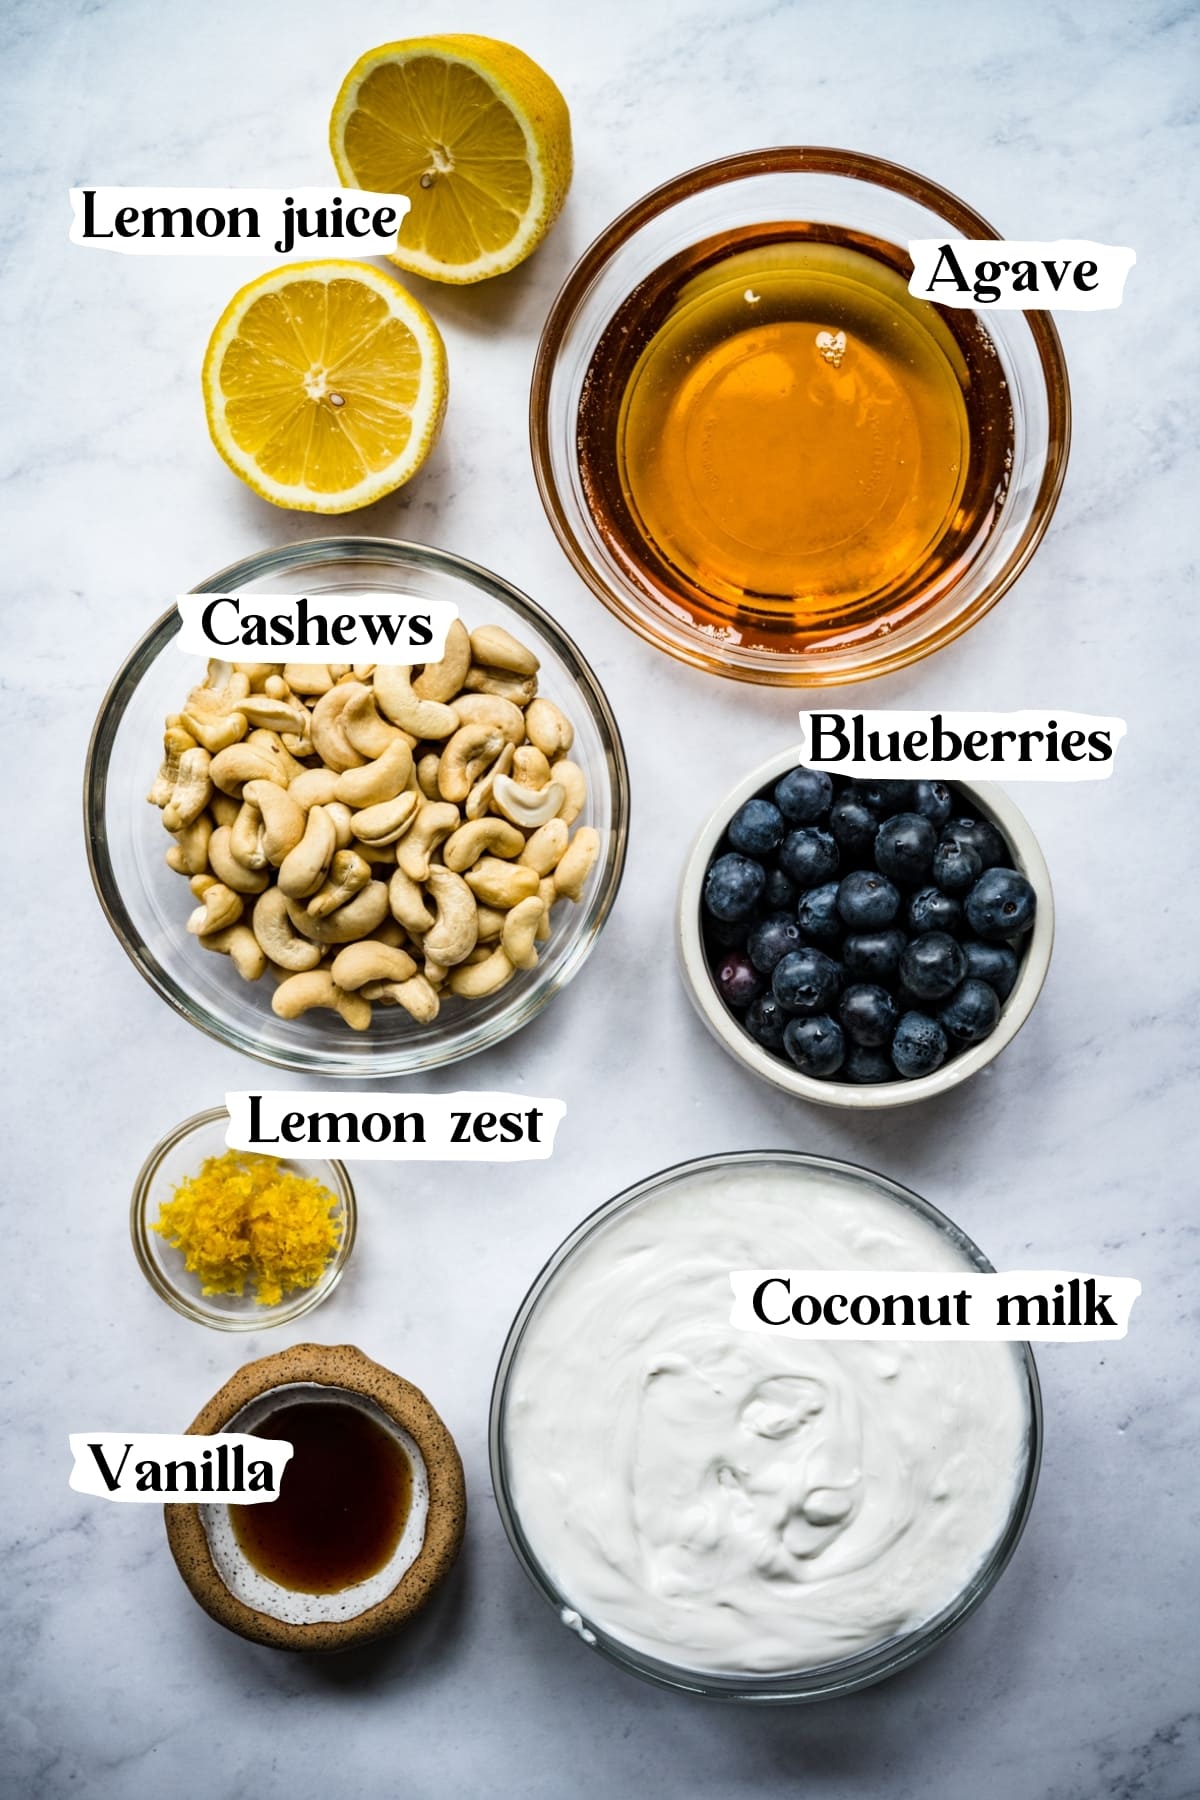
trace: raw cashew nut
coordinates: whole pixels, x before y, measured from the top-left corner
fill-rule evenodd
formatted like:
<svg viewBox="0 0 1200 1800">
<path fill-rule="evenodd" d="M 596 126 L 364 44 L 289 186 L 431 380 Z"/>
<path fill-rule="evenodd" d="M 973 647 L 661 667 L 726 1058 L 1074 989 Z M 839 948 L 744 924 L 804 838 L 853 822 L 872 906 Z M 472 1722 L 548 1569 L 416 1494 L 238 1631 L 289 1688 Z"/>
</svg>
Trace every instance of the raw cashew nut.
<svg viewBox="0 0 1200 1800">
<path fill-rule="evenodd" d="M 242 916 L 244 905 L 242 897 L 222 883 L 214 882 L 204 890 L 200 906 L 195 909 L 187 921 L 187 930 L 194 935 L 203 937 L 215 931 L 222 931 L 238 922 Z"/>
<path fill-rule="evenodd" d="M 298 900 L 313 895 L 323 883 L 337 846 L 336 827 L 325 806 L 313 806 L 308 810 L 304 836 L 283 860 L 278 872 L 278 885 L 285 895 Z"/>
<path fill-rule="evenodd" d="M 552 779 L 565 790 L 565 798 L 557 815 L 569 826 L 574 823 L 586 804 L 587 786 L 583 770 L 575 763 L 565 758 L 552 764 Z"/>
<path fill-rule="evenodd" d="M 229 846 L 231 854 L 248 870 L 259 871 L 268 867 L 268 861 L 262 841 L 262 814 L 250 800 L 244 800 L 230 829 Z M 263 786 L 275 785 L 264 782 Z"/>
<path fill-rule="evenodd" d="M 256 728 L 248 734 L 245 743 L 255 749 L 266 758 L 277 772 L 277 778 L 285 787 L 297 776 L 303 772 L 303 765 L 285 748 L 281 735 L 266 728 Z"/>
<path fill-rule="evenodd" d="M 167 862 L 175 871 L 192 876 L 204 873 L 208 867 L 210 846 L 214 828 L 208 813 L 202 813 L 195 821 L 174 835 L 175 842 L 167 853 Z"/>
<path fill-rule="evenodd" d="M 397 865 L 414 881 L 422 882 L 426 880 L 433 850 L 445 840 L 461 821 L 458 807 L 447 802 L 426 802 L 418 811 L 415 821 L 397 847 Z"/>
<path fill-rule="evenodd" d="M 326 882 L 314 897 L 309 900 L 306 910 L 311 918 L 323 918 L 345 904 L 371 880 L 371 864 L 362 856 L 351 849 L 335 851 Z"/>
<path fill-rule="evenodd" d="M 249 926 L 239 923 L 218 932 L 214 932 L 198 938 L 201 946 L 208 950 L 229 955 L 239 975 L 249 983 L 258 980 L 266 969 L 266 956 Z"/>
<path fill-rule="evenodd" d="M 252 926 L 255 937 L 270 963 L 290 972 L 303 972 L 314 968 L 320 963 L 323 953 L 321 946 L 296 933 L 292 926 L 284 896 L 276 886 L 266 888 L 256 901 L 252 918 Z"/>
<path fill-rule="evenodd" d="M 483 961 L 453 969 L 448 979 L 448 986 L 455 995 L 465 998 L 483 998 L 499 990 L 511 979 L 514 973 L 513 965 L 503 948 L 498 947 Z"/>
<path fill-rule="evenodd" d="M 352 847 L 359 855 L 365 857 L 373 866 L 394 868 L 396 846 L 394 842 L 386 844 L 370 843 L 355 838 Z"/>
<path fill-rule="evenodd" d="M 267 886 L 269 877 L 265 872 L 248 869 L 234 854 L 230 842 L 230 828 L 220 827 L 212 832 L 208 846 L 208 859 L 213 871 L 221 882 L 242 894 L 258 894 Z"/>
<path fill-rule="evenodd" d="M 522 786 L 507 775 L 496 778 L 493 791 L 493 801 L 499 813 L 525 831 L 535 830 L 557 816 L 566 798 L 565 789 L 556 781 L 540 792 Z"/>
<path fill-rule="evenodd" d="M 331 974 L 323 969 L 292 975 L 277 987 L 272 998 L 272 1010 L 281 1018 L 292 1020 L 315 1008 L 322 1008 L 335 1011 L 355 1030 L 366 1030 L 371 1020 L 371 1006 L 359 996 L 348 994 L 336 985 Z"/>
<path fill-rule="evenodd" d="M 575 739 L 573 727 L 558 706 L 546 698 L 540 697 L 532 701 L 526 714 L 526 730 L 530 742 L 544 753 L 551 762 L 569 752 Z"/>
<path fill-rule="evenodd" d="M 510 743 L 506 743 L 502 753 L 492 767 L 475 784 L 468 796 L 464 810 L 468 819 L 473 820 L 484 817 L 490 812 L 495 781 L 500 775 L 510 773 L 514 759 L 514 746 Z"/>
<path fill-rule="evenodd" d="M 453 832 L 442 846 L 442 857 L 447 869 L 460 873 L 473 865 L 485 853 L 490 852 L 501 858 L 516 858 L 524 850 L 524 839 L 520 831 L 503 819 L 489 817 L 466 823 Z"/>
<path fill-rule="evenodd" d="M 336 845 L 338 849 L 350 848 L 354 835 L 353 823 L 354 817 L 350 808 L 344 803 L 335 799 L 326 805 L 325 810 L 334 827 Z"/>
<path fill-rule="evenodd" d="M 307 716 L 306 708 L 302 717 L 300 706 L 287 703 L 285 699 L 264 695 L 249 695 L 239 703 L 239 709 L 251 727 L 271 729 L 281 734 L 291 734 L 304 735 L 303 729 Z"/>
<path fill-rule="evenodd" d="M 424 975 L 419 973 L 402 982 L 383 982 L 370 984 L 363 992 L 371 999 L 386 1004 L 399 1004 L 418 1024 L 431 1023 L 441 1008 L 436 991 Z"/>
<path fill-rule="evenodd" d="M 249 722 L 241 707 L 225 692 L 199 687 L 193 690 L 181 715 L 181 724 L 213 755 L 245 738 Z"/>
<path fill-rule="evenodd" d="M 320 944 L 346 944 L 371 935 L 384 919 L 388 910 L 388 888 L 384 882 L 372 880 L 347 902 L 325 917 L 312 917 L 301 901 L 284 896 L 291 924 L 303 935 Z"/>
<path fill-rule="evenodd" d="M 313 709 L 311 728 L 314 749 L 326 766 L 342 772 L 361 766 L 366 759 L 353 747 L 345 731 L 341 714 L 356 695 L 369 695 L 369 689 L 350 681 L 335 687 L 321 697 Z"/>
<path fill-rule="evenodd" d="M 467 691 L 488 694 L 509 700 L 519 707 L 524 707 L 535 697 L 537 690 L 537 675 L 521 676 L 492 667 L 473 664 L 466 676 L 464 686 Z"/>
<path fill-rule="evenodd" d="M 245 782 L 267 779 L 281 786 L 288 786 L 288 777 L 278 761 L 259 746 L 244 742 L 222 750 L 212 760 L 210 773 L 213 784 L 225 794 L 241 799 Z"/>
<path fill-rule="evenodd" d="M 368 807 L 395 799 L 409 786 L 413 770 L 412 753 L 406 741 L 398 733 L 394 740 L 378 757 L 361 767 L 341 774 L 337 780 L 336 798 L 355 809 Z"/>
<path fill-rule="evenodd" d="M 210 804 L 210 808 L 215 826 L 232 827 L 241 811 L 241 802 L 237 799 L 214 789 Z"/>
<path fill-rule="evenodd" d="M 147 796 L 147 801 L 163 809 L 171 799 L 179 773 L 180 760 L 184 752 L 197 747 L 196 741 L 188 731 L 180 725 L 168 725 L 163 737 L 164 757 L 157 776 Z"/>
<path fill-rule="evenodd" d="M 243 801 L 256 807 L 261 815 L 260 841 L 267 860 L 273 866 L 278 867 L 287 855 L 304 837 L 306 826 L 306 813 L 291 795 L 289 790 L 267 781 L 252 781 L 243 787 Z"/>
<path fill-rule="evenodd" d="M 537 964 L 536 934 L 545 910 L 541 898 L 536 895 L 520 902 L 507 913 L 501 934 L 501 948 L 515 969 L 531 969 Z"/>
<path fill-rule="evenodd" d="M 306 769 L 289 784 L 287 791 L 293 800 L 306 812 L 314 805 L 327 805 L 335 800 L 340 777 L 337 771 L 322 767 Z"/>
<path fill-rule="evenodd" d="M 561 819 L 556 817 L 546 822 L 529 837 L 519 857 L 521 863 L 533 869 L 540 876 L 548 875 L 556 867 L 567 847 L 569 836 L 569 828 Z"/>
<path fill-rule="evenodd" d="M 420 698 L 413 690 L 410 668 L 394 665 L 380 665 L 375 672 L 374 693 L 376 704 L 388 719 L 416 738 L 439 741 L 449 736 L 457 728 L 458 718 L 452 708 L 438 701 Z"/>
<path fill-rule="evenodd" d="M 357 690 L 345 704 L 341 714 L 342 729 L 352 748 L 370 760 L 380 758 L 395 742 L 409 743 L 407 736 L 379 715 L 372 690 L 361 685 L 367 677 L 357 676 Z"/>
<path fill-rule="evenodd" d="M 189 888 L 195 898 L 201 900 L 209 887 L 217 885 L 215 877 L 207 873 L 189 875 Z"/>
<path fill-rule="evenodd" d="M 547 941 L 551 935 L 551 914 L 554 906 L 560 898 L 551 875 L 542 878 L 539 887 L 539 896 L 543 903 L 543 916 L 536 934 L 536 939 L 539 943 Z"/>
<path fill-rule="evenodd" d="M 480 945 L 500 938 L 507 912 L 484 905 L 477 905 L 478 937 Z"/>
<path fill-rule="evenodd" d="M 389 905 L 393 916 L 414 939 L 418 940 L 433 926 L 433 916 L 428 910 L 421 885 L 398 866 L 390 879 L 388 886 Z"/>
<path fill-rule="evenodd" d="M 207 806 L 212 792 L 212 758 L 208 749 L 198 746 L 183 751 L 179 758 L 176 776 L 170 795 L 163 812 L 163 823 L 168 831 L 179 831 L 192 823 Z"/>
<path fill-rule="evenodd" d="M 531 744 L 524 744 L 516 750 L 513 763 L 512 777 L 519 785 L 540 791 L 549 785 L 551 778 L 550 763 L 543 752 Z"/>
<path fill-rule="evenodd" d="M 485 625 L 470 633 L 470 644 L 474 663 L 527 677 L 536 675 L 541 663 L 535 653 L 499 625 Z"/>
<path fill-rule="evenodd" d="M 600 839 L 598 831 L 591 827 L 581 827 L 576 833 L 554 872 L 554 886 L 559 895 L 576 901 L 580 899 L 584 885 L 599 855 Z"/>
<path fill-rule="evenodd" d="M 462 621 L 456 618 L 447 631 L 444 654 L 440 661 L 426 665 L 421 674 L 412 683 L 413 693 L 421 700 L 443 703 L 452 701 L 459 692 L 471 660 L 471 639 Z"/>
<path fill-rule="evenodd" d="M 360 990 L 369 982 L 404 982 L 416 973 L 416 963 L 404 950 L 388 946 L 377 939 L 367 939 L 348 945 L 339 951 L 331 965 L 331 974 L 336 984 L 348 991 Z"/>
<path fill-rule="evenodd" d="M 539 878 L 534 870 L 516 863 L 501 861 L 491 857 L 484 857 L 465 873 L 464 878 L 477 900 L 489 906 L 506 911 L 538 892 Z"/>
<path fill-rule="evenodd" d="M 466 801 L 473 786 L 506 748 L 506 738 L 494 726 L 484 723 L 470 723 L 457 729 L 446 744 L 439 763 L 438 780 L 439 791 L 443 799 L 460 804 Z"/>
<path fill-rule="evenodd" d="M 449 968 L 463 962 L 475 947 L 478 935 L 477 908 L 475 898 L 463 878 L 446 867 L 435 865 L 429 869 L 427 885 L 436 910 L 435 923 L 423 939 L 422 948 L 428 961 L 432 961 Z"/>
<path fill-rule="evenodd" d="M 410 828 L 419 816 L 417 795 L 410 791 L 404 791 L 394 798 L 369 806 L 353 814 L 352 827 L 354 836 L 368 846 L 381 846 L 394 845 Z"/>
<path fill-rule="evenodd" d="M 520 707 L 509 700 L 488 694 L 462 692 L 452 702 L 461 724 L 487 724 L 496 728 L 515 746 L 523 744 L 526 737 L 525 719 Z"/>
<path fill-rule="evenodd" d="M 316 663 L 286 663 L 283 669 L 283 678 L 294 693 L 312 696 L 321 696 L 331 690 L 333 682 L 328 665 Z"/>
<path fill-rule="evenodd" d="M 436 801 L 441 798 L 438 784 L 438 773 L 441 757 L 434 751 L 421 757 L 415 767 L 415 774 L 419 790 L 427 800 Z"/>
</svg>

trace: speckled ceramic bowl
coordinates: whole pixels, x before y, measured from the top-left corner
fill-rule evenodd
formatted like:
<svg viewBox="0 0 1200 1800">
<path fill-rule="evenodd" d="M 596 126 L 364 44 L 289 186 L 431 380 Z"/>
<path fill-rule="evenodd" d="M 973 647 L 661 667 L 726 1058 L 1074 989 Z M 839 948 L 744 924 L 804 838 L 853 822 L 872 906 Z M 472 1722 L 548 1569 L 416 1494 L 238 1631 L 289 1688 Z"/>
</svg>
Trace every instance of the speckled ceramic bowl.
<svg viewBox="0 0 1200 1800">
<path fill-rule="evenodd" d="M 177 1565 L 194 1598 L 215 1621 L 248 1640 L 277 1649 L 330 1652 L 366 1643 L 393 1631 L 420 1610 L 451 1569 L 461 1546 L 467 1514 L 462 1464 L 451 1434 L 422 1392 L 351 1346 L 301 1345 L 245 1365 L 202 1409 L 188 1429 L 191 1436 L 251 1430 L 266 1423 L 275 1409 L 298 1400 L 333 1400 L 359 1407 L 399 1441 L 413 1469 L 413 1496 L 408 1521 L 390 1560 L 375 1577 L 329 1595 L 312 1595 L 281 1587 L 254 1569 L 236 1547 L 227 1504 L 168 1504 L 164 1509 L 168 1541 Z"/>
</svg>

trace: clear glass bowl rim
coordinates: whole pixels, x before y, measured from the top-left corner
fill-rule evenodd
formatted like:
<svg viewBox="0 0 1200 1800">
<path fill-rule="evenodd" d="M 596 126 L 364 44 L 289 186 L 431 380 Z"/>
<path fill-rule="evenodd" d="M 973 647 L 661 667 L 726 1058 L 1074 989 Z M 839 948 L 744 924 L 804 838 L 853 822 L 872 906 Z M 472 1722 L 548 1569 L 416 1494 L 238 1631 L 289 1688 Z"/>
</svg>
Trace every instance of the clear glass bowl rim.
<svg viewBox="0 0 1200 1800">
<path fill-rule="evenodd" d="M 422 1073 L 495 1047 L 538 1015 L 583 966 L 612 910 L 624 871 L 630 815 L 629 769 L 620 730 L 604 689 L 574 639 L 539 604 L 498 574 L 453 552 L 404 539 L 339 535 L 290 541 L 231 563 L 188 591 L 199 594 L 234 589 L 304 564 L 389 562 L 399 553 L 484 591 L 491 589 L 542 633 L 585 686 L 596 714 L 606 760 L 611 772 L 612 849 L 590 913 L 571 923 L 581 942 L 577 953 L 558 979 L 530 989 L 515 1012 L 505 1014 L 482 1035 L 464 1019 L 463 1036 L 420 1061 L 396 1064 L 381 1055 L 372 1066 L 323 1064 L 266 1048 L 207 1012 L 167 976 L 145 963 L 139 952 L 140 941 L 118 886 L 108 847 L 105 814 L 108 769 L 119 726 L 136 685 L 180 627 L 177 607 L 171 606 L 154 621 L 124 659 L 101 700 L 86 752 L 83 788 L 84 833 L 89 872 L 99 904 L 123 950 L 146 983 L 182 1017 L 215 1040 L 278 1068 L 336 1079 L 379 1079 Z"/>
<path fill-rule="evenodd" d="M 166 1278 L 149 1245 L 150 1224 L 147 1213 L 154 1182 L 166 1157 L 186 1139 L 205 1128 L 229 1117 L 226 1106 L 217 1106 L 188 1117 L 158 1141 L 147 1156 L 134 1183 L 130 1213 L 130 1233 L 137 1261 L 150 1286 L 168 1305 L 188 1319 L 214 1329 L 235 1332 L 259 1331 L 298 1319 L 324 1301 L 336 1288 L 352 1253 L 357 1233 L 357 1199 L 346 1165 L 337 1160 L 307 1156 L 300 1159 L 325 1168 L 342 1207 L 343 1229 L 340 1244 L 325 1272 L 311 1288 L 300 1290 L 292 1300 L 285 1299 L 274 1307 L 263 1307 L 256 1312 L 221 1316 L 209 1312 Z"/>
<path fill-rule="evenodd" d="M 1036 1491 L 1042 1455 L 1043 1419 L 1039 1376 L 1028 1342 L 1020 1344 L 1027 1387 L 1030 1425 L 1024 1473 L 1005 1531 L 983 1566 L 960 1595 L 936 1617 L 909 1634 L 839 1662 L 796 1671 L 732 1675 L 693 1671 L 650 1657 L 605 1633 L 590 1616 L 584 1622 L 595 1637 L 594 1648 L 613 1663 L 659 1686 L 711 1698 L 745 1702 L 784 1704 L 815 1701 L 857 1691 L 893 1675 L 924 1656 L 969 1617 L 992 1589 L 1014 1553 L 1026 1525 Z M 632 1209 L 656 1191 L 693 1176 L 724 1168 L 759 1168 L 781 1164 L 863 1179 L 914 1211 L 951 1240 L 982 1274 L 995 1271 L 971 1238 L 934 1205 L 887 1176 L 856 1163 L 805 1152 L 780 1149 L 724 1152 L 676 1163 L 633 1184 L 592 1211 L 568 1234 L 539 1271 L 520 1305 L 503 1346 L 492 1391 L 489 1421 L 489 1459 L 496 1505 L 508 1540 L 526 1575 L 559 1615 L 574 1603 L 559 1591 L 528 1545 L 510 1496 L 503 1438 L 504 1412 L 510 1370 L 530 1319 L 543 1292 L 574 1253 L 615 1215 Z"/>
<path fill-rule="evenodd" d="M 544 510 L 564 553 L 584 582 L 612 613 L 647 642 L 691 666 L 732 679 L 777 686 L 841 686 L 889 674 L 927 656 L 961 636 L 1002 598 L 1030 561 L 1050 524 L 1065 478 L 1071 439 L 1071 401 L 1065 354 L 1050 312 L 1041 310 L 1024 311 L 1042 369 L 1048 414 L 1048 449 L 1030 519 L 1001 568 L 966 607 L 925 636 L 901 645 L 857 672 L 809 667 L 737 667 L 675 638 L 666 624 L 655 630 L 613 590 L 575 534 L 554 478 L 550 413 L 553 376 L 566 333 L 597 274 L 643 226 L 696 193 L 751 177 L 779 173 L 814 173 L 841 176 L 886 189 L 933 210 L 964 238 L 1000 241 L 1001 234 L 949 190 L 902 165 L 864 153 L 827 146 L 781 146 L 738 153 L 696 166 L 661 184 L 628 207 L 592 241 L 569 272 L 548 313 L 535 356 L 529 403 L 530 446 L 535 479 Z"/>
</svg>

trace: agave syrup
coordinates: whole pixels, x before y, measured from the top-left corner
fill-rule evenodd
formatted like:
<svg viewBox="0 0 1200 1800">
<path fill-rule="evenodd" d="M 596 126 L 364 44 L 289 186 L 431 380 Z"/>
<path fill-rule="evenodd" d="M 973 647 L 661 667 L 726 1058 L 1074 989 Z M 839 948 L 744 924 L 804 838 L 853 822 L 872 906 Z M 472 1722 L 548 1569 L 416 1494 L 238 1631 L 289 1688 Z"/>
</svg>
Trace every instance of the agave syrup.
<svg viewBox="0 0 1200 1800">
<path fill-rule="evenodd" d="M 1003 506 L 1013 446 L 1013 414 L 1001 364 L 986 330 L 972 312 L 939 308 L 907 293 L 910 260 L 901 248 L 839 226 L 783 223 L 750 227 L 694 245 L 651 274 L 619 308 L 598 343 L 582 389 L 577 447 L 588 506 L 612 553 L 641 588 L 706 631 L 774 650 L 818 648 L 824 639 L 873 636 L 914 615 L 955 579 Z"/>
</svg>

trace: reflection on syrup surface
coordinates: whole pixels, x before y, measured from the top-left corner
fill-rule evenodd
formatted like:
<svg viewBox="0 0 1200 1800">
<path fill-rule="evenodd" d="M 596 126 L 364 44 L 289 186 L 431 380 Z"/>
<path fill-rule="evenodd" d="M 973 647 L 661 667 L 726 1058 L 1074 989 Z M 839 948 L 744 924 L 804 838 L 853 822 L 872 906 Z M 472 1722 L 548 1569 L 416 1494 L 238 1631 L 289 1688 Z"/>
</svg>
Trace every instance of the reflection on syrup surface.
<svg viewBox="0 0 1200 1800">
<path fill-rule="evenodd" d="M 918 611 L 990 528 L 1004 496 L 1013 445 L 1012 414 L 1003 372 L 990 338 L 972 313 L 934 307 L 907 294 L 909 259 L 900 248 L 836 227 L 783 224 L 754 227 L 692 247 L 657 270 L 622 305 L 599 341 L 581 396 L 578 441 L 582 479 L 592 517 L 629 574 L 702 627 L 733 631 L 742 643 L 781 649 L 820 645 L 822 634 L 875 633 Z"/>
<path fill-rule="evenodd" d="M 260 1573 L 284 1588 L 313 1594 L 335 1593 L 368 1579 L 386 1565 L 399 1543 L 412 1501 L 412 1469 L 402 1446 L 387 1430 L 354 1404 L 311 1400 L 280 1406 L 256 1429 L 255 1435 L 285 1440 L 295 1449 L 283 1475 L 278 1496 L 273 1502 L 228 1507 L 235 1536 L 244 1555 Z"/>
</svg>

